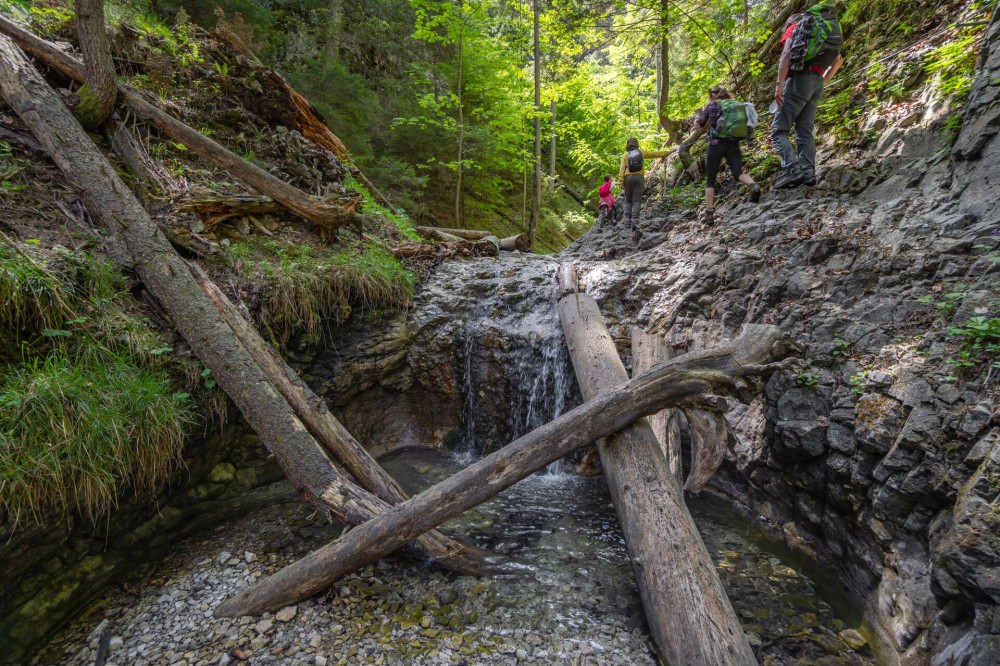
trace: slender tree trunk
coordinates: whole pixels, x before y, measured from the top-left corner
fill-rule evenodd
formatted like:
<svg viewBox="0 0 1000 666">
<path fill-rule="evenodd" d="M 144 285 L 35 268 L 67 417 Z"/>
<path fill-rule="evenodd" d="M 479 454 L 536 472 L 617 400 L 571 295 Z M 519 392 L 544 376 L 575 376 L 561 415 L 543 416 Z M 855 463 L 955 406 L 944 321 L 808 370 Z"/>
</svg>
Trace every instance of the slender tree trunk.
<svg viewBox="0 0 1000 666">
<path fill-rule="evenodd" d="M 677 142 L 677 124 L 669 118 L 666 111 L 669 98 L 670 88 L 669 57 L 669 31 L 670 27 L 669 14 L 670 0 L 661 0 L 661 39 L 659 51 L 659 69 L 661 82 L 657 107 L 660 126 L 668 135 L 668 141 L 672 144 Z"/>
<path fill-rule="evenodd" d="M 463 96 L 462 92 L 463 84 L 463 42 L 464 36 L 463 11 L 463 0 L 459 0 L 458 5 L 459 34 L 458 45 L 458 63 L 457 86 L 458 108 L 458 127 L 459 131 L 458 142 L 457 176 L 455 200 L 455 228 L 459 228 L 461 224 L 461 203 L 463 168 L 464 128 Z"/>
<path fill-rule="evenodd" d="M 556 102 L 554 98 L 550 102 L 550 124 L 551 128 L 550 147 L 550 168 L 549 173 L 550 185 L 549 183 L 550 190 L 554 190 L 557 178 L 556 169 L 557 126 L 556 115 Z"/>
<path fill-rule="evenodd" d="M 624 536 L 652 637 L 665 664 L 750 666 L 757 663 L 708 553 L 647 420 L 642 418 L 597 444 L 602 466 Z M 594 298 L 578 289 L 575 266 L 566 263 L 559 269 L 558 310 L 577 379 L 586 402 L 605 394 L 614 394 L 629 380 Z"/>
<path fill-rule="evenodd" d="M 361 524 L 386 511 L 391 505 L 350 482 L 337 471 L 287 401 L 282 397 L 199 286 L 185 262 L 176 253 L 164 235 L 56 95 L 7 36 L 0 36 L 0 93 L 49 153 L 59 170 L 80 187 L 81 196 L 91 217 L 111 233 L 105 239 L 112 257 L 135 270 L 144 284 L 166 311 L 197 357 L 202 361 L 273 454 L 296 490 L 311 503 L 330 509 L 339 520 L 349 526 Z M 459 563 L 458 570 L 470 570 L 463 564 L 466 548 L 459 545 L 459 552 L 442 548 L 442 544 L 420 543 L 420 557 L 437 557 L 446 566 Z"/>
<path fill-rule="evenodd" d="M 533 155 L 534 173 L 533 203 L 528 234 L 531 246 L 533 246 L 540 218 L 541 182 L 541 130 L 540 107 L 541 100 L 540 91 L 540 56 L 539 33 L 539 0 L 533 0 L 533 47 L 534 69 L 534 150 Z"/>
<path fill-rule="evenodd" d="M 325 54 L 328 60 L 335 62 L 339 59 L 339 49 L 342 6 L 342 0 L 330 0 L 329 9 L 329 22 L 327 28 L 327 33 L 325 43 Z"/>
<path fill-rule="evenodd" d="M 110 115 L 114 107 L 117 95 L 114 67 L 105 27 L 103 0 L 75 0 L 77 34 L 86 69 L 86 82 L 77 92 L 79 99 L 79 104 L 76 109 L 76 116 L 86 129 L 93 130 L 100 126 Z"/>
</svg>

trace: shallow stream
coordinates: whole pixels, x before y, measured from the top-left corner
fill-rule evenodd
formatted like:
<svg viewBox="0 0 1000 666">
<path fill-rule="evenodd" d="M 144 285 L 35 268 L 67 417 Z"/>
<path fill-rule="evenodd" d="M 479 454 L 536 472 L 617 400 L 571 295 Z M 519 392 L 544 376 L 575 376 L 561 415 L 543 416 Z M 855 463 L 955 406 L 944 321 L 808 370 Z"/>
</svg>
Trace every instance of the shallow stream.
<svg viewBox="0 0 1000 666">
<path fill-rule="evenodd" d="M 180 545 L 159 563 L 138 568 L 130 581 L 107 596 L 48 647 L 36 663 L 92 664 L 100 635 L 94 630 L 106 618 L 114 638 L 108 664 L 191 666 L 236 663 L 245 656 L 254 664 L 656 664 L 624 545 L 603 478 L 540 472 L 446 526 L 470 542 L 517 559 L 524 565 L 525 576 L 491 579 L 458 576 L 410 561 L 387 559 L 341 581 L 335 588 L 292 609 L 258 618 L 214 619 L 211 610 L 234 590 L 270 573 L 336 535 L 338 530 L 297 501 L 279 504 Z M 849 647 L 863 640 L 854 630 L 858 618 L 831 591 L 836 585 L 821 586 L 786 557 L 768 548 L 752 528 L 722 507 L 696 502 L 690 504 L 723 582 L 764 664 L 871 664 L 875 658 L 868 646 Z M 450 475 L 468 455 L 411 450 L 382 461 L 411 493 Z"/>
</svg>

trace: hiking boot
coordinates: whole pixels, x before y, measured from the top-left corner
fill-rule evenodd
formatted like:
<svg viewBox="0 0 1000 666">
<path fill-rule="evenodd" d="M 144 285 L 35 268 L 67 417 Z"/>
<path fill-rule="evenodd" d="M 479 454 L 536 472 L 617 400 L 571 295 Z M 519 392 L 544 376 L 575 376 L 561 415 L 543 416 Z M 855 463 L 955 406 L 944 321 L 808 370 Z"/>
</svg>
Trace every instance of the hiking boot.
<svg viewBox="0 0 1000 666">
<path fill-rule="evenodd" d="M 753 203 L 759 203 L 761 195 L 761 190 L 759 186 L 756 182 L 750 183 L 750 201 Z"/>
<path fill-rule="evenodd" d="M 700 222 L 704 224 L 710 225 L 714 225 L 714 209 L 706 208 L 703 212 L 700 218 Z"/>
<path fill-rule="evenodd" d="M 817 181 L 815 171 L 810 170 L 802 173 L 800 184 L 807 186 L 815 186 Z"/>
<path fill-rule="evenodd" d="M 787 167 L 777 178 L 773 184 L 773 189 L 786 189 L 795 187 L 801 184 L 803 175 L 796 167 Z"/>
</svg>

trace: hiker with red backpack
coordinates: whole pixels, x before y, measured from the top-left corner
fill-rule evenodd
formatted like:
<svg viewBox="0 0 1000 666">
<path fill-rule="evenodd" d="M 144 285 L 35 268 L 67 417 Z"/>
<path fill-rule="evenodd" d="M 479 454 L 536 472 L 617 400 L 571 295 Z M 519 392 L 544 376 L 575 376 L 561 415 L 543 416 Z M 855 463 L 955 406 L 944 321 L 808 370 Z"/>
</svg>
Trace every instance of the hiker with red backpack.
<svg viewBox="0 0 1000 666">
<path fill-rule="evenodd" d="M 760 200 L 760 188 L 750 175 L 742 171 L 742 154 L 739 142 L 750 137 L 757 122 L 757 114 L 752 104 L 741 102 L 735 99 L 728 90 L 720 86 L 713 86 L 709 91 L 709 103 L 705 105 L 695 120 L 695 129 L 709 128 L 705 194 L 706 198 L 706 208 L 701 218 L 702 223 L 710 224 L 714 223 L 714 198 L 717 175 L 724 158 L 734 178 L 750 188 L 750 200 L 755 203 Z"/>
<path fill-rule="evenodd" d="M 633 137 L 628 139 L 626 146 L 626 151 L 622 156 L 618 182 L 624 186 L 625 208 L 623 217 L 629 228 L 635 228 L 640 213 L 641 199 L 645 187 L 644 172 L 644 158 L 666 157 L 672 151 L 649 151 L 641 150 L 637 139 Z"/>
<path fill-rule="evenodd" d="M 612 226 L 616 225 L 616 199 L 613 193 L 613 189 L 615 185 L 612 174 L 606 174 L 604 177 L 604 182 L 599 189 L 599 212 L 595 228 L 597 231 L 601 231 L 609 219 Z"/>
<path fill-rule="evenodd" d="M 772 141 L 781 159 L 782 172 L 773 184 L 774 188 L 779 189 L 816 184 L 814 127 L 818 104 L 824 86 L 836 73 L 844 61 L 840 53 L 843 40 L 840 24 L 835 11 L 830 5 L 818 4 L 788 19 L 781 41 L 783 49 L 779 63 L 775 98 L 778 108 L 772 123 Z M 789 134 L 794 124 L 795 130 L 795 149 L 791 145 Z"/>
</svg>

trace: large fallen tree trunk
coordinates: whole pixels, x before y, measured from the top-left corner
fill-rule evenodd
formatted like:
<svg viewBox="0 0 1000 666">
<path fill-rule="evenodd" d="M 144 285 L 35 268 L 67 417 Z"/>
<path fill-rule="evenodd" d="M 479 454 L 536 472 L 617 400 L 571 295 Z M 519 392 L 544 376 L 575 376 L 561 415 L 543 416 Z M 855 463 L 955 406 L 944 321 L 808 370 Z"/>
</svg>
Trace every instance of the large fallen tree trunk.
<svg viewBox="0 0 1000 666">
<path fill-rule="evenodd" d="M 710 390 L 720 392 L 744 385 L 742 378 L 762 374 L 790 365 L 786 362 L 764 365 L 769 359 L 786 354 L 776 327 L 761 326 L 719 349 L 684 356 L 639 376 L 615 392 L 603 394 L 518 439 L 427 490 L 390 510 L 387 514 L 358 527 L 251 588 L 240 593 L 220 605 L 216 612 L 220 617 L 255 614 L 301 600 L 326 588 L 333 582 L 388 553 L 414 537 L 487 500 L 518 481 L 571 452 L 611 434 L 647 414 L 680 404 Z"/>
<path fill-rule="evenodd" d="M 199 155 L 213 162 L 244 182 L 313 222 L 334 238 L 340 226 L 347 224 L 360 224 L 364 217 L 358 213 L 309 195 L 238 156 L 203 134 L 172 117 L 134 93 L 118 86 L 120 99 L 144 121 Z M 10 37 L 29 53 L 76 81 L 85 81 L 85 71 L 82 62 L 60 50 L 52 44 L 24 30 L 4 17 L 0 15 L 0 32 Z"/>
<path fill-rule="evenodd" d="M 362 524 L 392 507 L 389 503 L 351 483 L 338 472 L 285 399 L 281 396 L 198 285 L 188 267 L 85 132 L 20 51 L 8 38 L 0 35 L 0 95 L 13 108 L 67 178 L 80 187 L 81 196 L 92 218 L 111 232 L 106 240 L 111 256 L 134 269 L 149 291 L 166 311 L 197 357 L 205 364 L 273 454 L 296 490 L 315 505 L 327 508 L 347 526 Z M 417 549 L 422 557 L 432 557 L 457 570 L 480 572 L 487 568 L 463 546 L 443 552 L 437 539 L 421 540 Z"/>
<path fill-rule="evenodd" d="M 647 421 L 642 418 L 597 444 L 603 468 L 623 533 L 653 640 L 665 664 L 697 666 L 703 664 L 746 666 L 757 662 L 710 558 Z M 615 394 L 629 379 L 594 299 L 578 289 L 575 265 L 565 263 L 559 270 L 558 310 L 583 399 L 592 401 L 603 394 Z"/>
<path fill-rule="evenodd" d="M 668 469 L 679 486 L 683 486 L 683 466 L 681 441 L 677 410 L 669 409 L 649 415 L 647 419 L 665 457 Z M 632 332 L 632 372 L 637 375 L 673 358 L 673 350 L 662 337 L 645 332 L 641 327 L 633 327 Z"/>
</svg>

